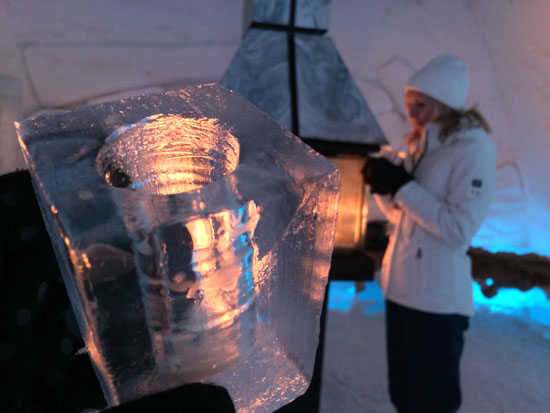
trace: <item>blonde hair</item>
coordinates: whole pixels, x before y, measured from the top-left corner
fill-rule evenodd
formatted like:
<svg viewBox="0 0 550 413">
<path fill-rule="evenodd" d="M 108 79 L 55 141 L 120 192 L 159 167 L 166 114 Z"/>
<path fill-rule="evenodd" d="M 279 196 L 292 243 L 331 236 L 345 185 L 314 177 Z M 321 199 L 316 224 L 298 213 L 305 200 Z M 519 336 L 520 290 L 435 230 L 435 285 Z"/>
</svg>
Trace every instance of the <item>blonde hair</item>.
<svg viewBox="0 0 550 413">
<path fill-rule="evenodd" d="M 455 110 L 429 96 L 425 95 L 426 96 L 434 101 L 438 108 L 440 115 L 433 121 L 439 124 L 440 130 L 439 139 L 442 141 L 446 140 L 451 134 L 464 127 L 471 128 L 480 127 L 488 133 L 490 133 L 490 126 L 484 117 L 477 108 L 474 106 L 469 109 L 462 111 Z M 420 137 L 420 132 L 417 130 L 412 130 L 405 135 L 405 142 L 409 145 L 417 141 Z"/>
<path fill-rule="evenodd" d="M 458 111 L 447 107 L 447 110 L 442 113 L 435 121 L 440 125 L 440 139 L 444 140 L 454 132 L 463 127 L 462 122 L 466 122 L 466 127 L 469 128 L 480 127 L 488 133 L 490 133 L 490 126 L 484 117 L 475 106 L 465 111 Z"/>
</svg>

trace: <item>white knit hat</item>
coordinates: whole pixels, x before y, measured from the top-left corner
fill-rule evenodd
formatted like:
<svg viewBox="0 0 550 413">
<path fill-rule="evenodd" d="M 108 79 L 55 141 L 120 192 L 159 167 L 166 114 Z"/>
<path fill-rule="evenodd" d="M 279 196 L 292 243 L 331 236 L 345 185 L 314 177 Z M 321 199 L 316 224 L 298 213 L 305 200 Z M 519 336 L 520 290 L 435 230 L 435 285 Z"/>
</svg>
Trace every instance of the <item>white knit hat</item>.
<svg viewBox="0 0 550 413">
<path fill-rule="evenodd" d="M 461 59 L 452 55 L 444 54 L 436 57 L 430 61 L 421 69 L 414 73 L 405 87 L 405 91 L 410 90 L 415 90 L 431 97 L 456 110 L 465 110 L 469 87 L 469 77 L 468 68 L 465 62 Z"/>
</svg>

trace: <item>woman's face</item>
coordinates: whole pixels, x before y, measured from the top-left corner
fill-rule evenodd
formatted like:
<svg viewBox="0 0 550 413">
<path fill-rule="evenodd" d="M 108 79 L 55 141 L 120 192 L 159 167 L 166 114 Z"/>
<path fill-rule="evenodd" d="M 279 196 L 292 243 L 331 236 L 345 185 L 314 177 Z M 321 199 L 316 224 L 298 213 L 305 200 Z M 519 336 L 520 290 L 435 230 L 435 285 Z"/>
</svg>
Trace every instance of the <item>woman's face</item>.
<svg viewBox="0 0 550 413">
<path fill-rule="evenodd" d="M 408 90 L 405 95 L 405 104 L 410 122 L 413 128 L 421 131 L 427 123 L 435 121 L 440 114 L 439 111 L 440 104 L 435 100 L 419 92 Z"/>
</svg>

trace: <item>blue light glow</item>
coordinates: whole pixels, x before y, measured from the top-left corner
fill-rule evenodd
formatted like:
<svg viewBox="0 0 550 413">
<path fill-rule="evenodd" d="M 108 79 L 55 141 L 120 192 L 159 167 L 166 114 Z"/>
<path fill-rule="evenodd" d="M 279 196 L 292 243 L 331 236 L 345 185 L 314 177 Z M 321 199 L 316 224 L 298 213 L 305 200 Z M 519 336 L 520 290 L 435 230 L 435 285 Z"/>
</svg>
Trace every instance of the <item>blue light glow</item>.
<svg viewBox="0 0 550 413">
<path fill-rule="evenodd" d="M 488 298 L 484 296 L 478 283 L 474 282 L 473 287 L 474 301 L 477 307 L 486 306 L 490 311 L 516 315 L 522 317 L 527 321 L 531 320 L 545 325 L 550 327 L 550 303 L 544 291 L 537 287 L 524 292 L 517 289 L 509 288 L 500 288 L 494 297 Z"/>
<path fill-rule="evenodd" d="M 533 288 L 525 292 L 511 288 L 500 288 L 495 296 L 488 298 L 483 295 L 480 284 L 473 281 L 473 297 L 476 310 L 484 309 L 493 312 L 507 314 L 517 317 L 542 332 L 543 336 L 550 339 L 550 301 L 543 290 L 539 288 Z M 384 301 L 378 281 L 366 282 L 364 291 L 356 292 L 354 281 L 331 281 L 330 285 L 328 303 L 328 309 L 344 312 L 359 311 L 366 316 L 384 311 Z M 486 279 L 487 285 L 491 285 L 494 281 L 490 279 Z"/>
<path fill-rule="evenodd" d="M 139 181 L 141 182 L 137 182 L 131 185 L 131 189 L 135 189 L 142 186 L 148 182 L 146 181 Z"/>
<path fill-rule="evenodd" d="M 350 281 L 331 281 L 329 287 L 328 308 L 334 310 L 345 312 L 349 311 L 353 305 L 356 293 L 354 283 Z"/>
<path fill-rule="evenodd" d="M 378 282 L 365 282 L 363 291 L 357 292 L 354 281 L 332 281 L 330 285 L 328 303 L 328 309 L 344 312 L 348 312 L 355 307 L 364 315 L 371 315 L 384 311 L 384 301 L 381 289 Z"/>
</svg>

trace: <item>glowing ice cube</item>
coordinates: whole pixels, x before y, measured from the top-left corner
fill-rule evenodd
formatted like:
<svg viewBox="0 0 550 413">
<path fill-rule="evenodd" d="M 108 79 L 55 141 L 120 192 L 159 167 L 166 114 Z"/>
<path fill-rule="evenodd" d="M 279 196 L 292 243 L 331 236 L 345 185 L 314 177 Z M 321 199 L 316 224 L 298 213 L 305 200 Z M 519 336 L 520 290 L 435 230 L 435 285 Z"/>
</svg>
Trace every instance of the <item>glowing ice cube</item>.
<svg viewBox="0 0 550 413">
<path fill-rule="evenodd" d="M 239 95 L 216 85 L 205 85 L 44 115 L 18 123 L 18 134 L 80 328 L 109 406 L 194 381 L 204 381 L 226 386 L 238 411 L 272 411 L 303 394 L 310 381 L 318 339 L 320 314 L 330 263 L 336 219 L 339 182 L 338 169 Z"/>
</svg>

